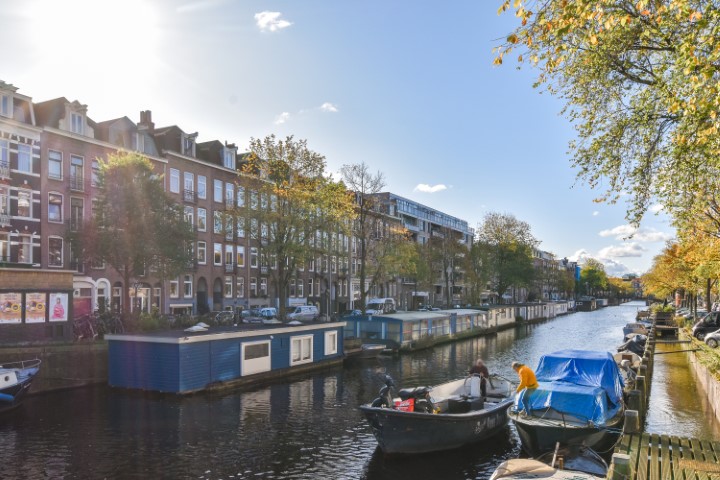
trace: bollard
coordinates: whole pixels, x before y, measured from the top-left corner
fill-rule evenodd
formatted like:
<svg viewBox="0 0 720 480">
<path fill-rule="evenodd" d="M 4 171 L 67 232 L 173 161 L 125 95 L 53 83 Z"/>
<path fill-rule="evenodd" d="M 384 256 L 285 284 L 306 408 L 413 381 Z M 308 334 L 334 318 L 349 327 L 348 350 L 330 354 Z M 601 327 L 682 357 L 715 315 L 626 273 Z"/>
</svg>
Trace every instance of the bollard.
<svg viewBox="0 0 720 480">
<path fill-rule="evenodd" d="M 627 404 L 628 410 L 626 410 L 626 424 L 627 422 L 627 415 L 628 411 L 634 411 L 637 416 L 642 417 L 643 408 L 641 402 L 641 391 L 635 389 L 628 392 L 627 397 Z M 639 417 L 638 420 L 639 423 Z"/>
<path fill-rule="evenodd" d="M 615 453 L 612 455 L 611 466 L 612 475 L 608 476 L 611 480 L 625 480 L 632 477 L 632 469 L 630 461 L 630 456 L 627 454 Z"/>
<path fill-rule="evenodd" d="M 640 433 L 639 412 L 636 410 L 629 409 L 625 411 L 623 430 L 624 434 Z"/>
</svg>

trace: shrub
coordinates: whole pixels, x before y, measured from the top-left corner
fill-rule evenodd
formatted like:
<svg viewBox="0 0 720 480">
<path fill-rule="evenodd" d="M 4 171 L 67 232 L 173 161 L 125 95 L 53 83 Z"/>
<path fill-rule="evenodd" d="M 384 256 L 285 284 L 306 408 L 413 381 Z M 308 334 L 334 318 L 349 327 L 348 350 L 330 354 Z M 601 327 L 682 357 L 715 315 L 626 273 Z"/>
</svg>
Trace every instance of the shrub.
<svg viewBox="0 0 720 480">
<path fill-rule="evenodd" d="M 151 331 L 155 331 L 160 329 L 160 323 L 159 318 L 151 314 L 143 313 L 139 316 L 138 326 L 139 330 L 146 332 Z"/>
</svg>

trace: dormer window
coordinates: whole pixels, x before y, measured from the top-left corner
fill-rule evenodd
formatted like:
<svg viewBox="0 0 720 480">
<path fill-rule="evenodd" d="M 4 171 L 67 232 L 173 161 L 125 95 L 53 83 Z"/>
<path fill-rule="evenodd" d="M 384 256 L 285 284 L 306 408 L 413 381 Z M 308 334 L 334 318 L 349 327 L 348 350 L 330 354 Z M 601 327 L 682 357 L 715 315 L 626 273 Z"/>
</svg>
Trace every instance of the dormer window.
<svg viewBox="0 0 720 480">
<path fill-rule="evenodd" d="M 13 104 L 12 100 L 13 100 L 12 96 L 5 94 L 0 94 L 0 115 L 6 117 L 12 117 Z"/>
<path fill-rule="evenodd" d="M 80 114 L 76 113 L 71 113 L 71 131 L 76 134 L 83 135 L 84 133 L 84 116 Z"/>
<path fill-rule="evenodd" d="M 227 168 L 235 170 L 235 151 L 232 149 L 225 148 L 224 153 L 224 161 L 223 165 Z"/>
<path fill-rule="evenodd" d="M 182 154 L 187 156 L 194 157 L 195 155 L 195 136 L 183 136 L 183 146 L 182 144 L 183 149 Z"/>
</svg>

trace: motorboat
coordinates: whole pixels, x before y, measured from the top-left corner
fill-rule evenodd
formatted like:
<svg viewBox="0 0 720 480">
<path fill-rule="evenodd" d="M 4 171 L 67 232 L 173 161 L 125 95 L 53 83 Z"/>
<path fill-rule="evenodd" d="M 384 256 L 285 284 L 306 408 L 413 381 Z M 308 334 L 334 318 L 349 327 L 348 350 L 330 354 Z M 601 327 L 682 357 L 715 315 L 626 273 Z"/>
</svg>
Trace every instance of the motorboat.
<svg viewBox="0 0 720 480">
<path fill-rule="evenodd" d="M 481 378 L 474 376 L 454 380 L 431 387 L 418 387 L 400 390 L 393 396 L 391 405 L 384 405 L 377 399 L 373 402 L 359 407 L 369 424 L 381 450 L 386 454 L 414 454 L 454 449 L 489 438 L 506 429 L 508 421 L 508 410 L 513 402 L 513 389 L 510 381 L 498 376 L 491 375 L 487 381 L 485 397 L 482 397 Z M 428 390 L 431 408 L 408 408 L 408 393 Z"/>
<path fill-rule="evenodd" d="M 555 444 L 559 442 L 564 445 L 581 444 L 598 451 L 603 452 L 611 448 L 619 438 L 623 421 L 624 409 L 622 376 L 612 355 L 608 352 L 577 350 L 565 350 L 542 356 L 536 372 L 539 387 L 532 389 L 525 389 L 518 393 L 510 413 L 522 442 L 523 449 L 531 455 L 539 455 L 554 448 Z"/>
<path fill-rule="evenodd" d="M 32 382 L 38 373 L 41 362 L 38 358 L 19 362 L 11 362 L 0 365 L 0 413 L 10 410 L 20 405 L 30 387 Z"/>
<path fill-rule="evenodd" d="M 628 323 L 623 327 L 623 338 L 627 339 L 629 335 L 639 334 L 647 336 L 648 334 L 648 328 L 647 324 L 638 322 Z"/>
<path fill-rule="evenodd" d="M 521 458 L 508 460 L 500 464 L 491 476 L 489 480 L 512 480 L 537 479 L 576 480 L 598 480 L 606 478 L 608 469 L 607 463 L 601 456 L 592 450 L 582 445 L 574 445 L 562 447 L 558 444 L 555 450 L 544 454 L 534 459 L 525 459 Z"/>
</svg>

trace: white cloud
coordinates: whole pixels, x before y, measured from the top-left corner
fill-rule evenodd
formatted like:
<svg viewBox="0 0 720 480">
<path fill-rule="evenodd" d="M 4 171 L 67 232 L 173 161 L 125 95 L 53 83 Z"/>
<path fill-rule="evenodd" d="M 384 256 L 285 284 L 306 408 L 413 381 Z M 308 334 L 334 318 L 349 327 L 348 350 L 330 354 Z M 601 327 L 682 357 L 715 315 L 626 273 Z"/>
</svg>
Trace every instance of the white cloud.
<svg viewBox="0 0 720 480">
<path fill-rule="evenodd" d="M 640 257 L 648 250 L 637 242 L 628 242 L 621 245 L 614 245 L 603 248 L 598 253 L 601 258 L 631 257 Z"/>
<path fill-rule="evenodd" d="M 657 213 L 663 210 L 664 209 L 664 205 L 660 204 L 655 204 L 649 207 L 649 211 L 653 213 Z"/>
<path fill-rule="evenodd" d="M 257 25 L 261 31 L 267 31 L 274 32 L 288 27 L 292 25 L 292 23 L 278 18 L 282 15 L 281 12 L 276 12 L 264 11 L 254 15 Z"/>
<path fill-rule="evenodd" d="M 585 249 L 581 249 L 577 251 L 572 255 L 568 257 L 569 260 L 576 262 L 581 266 L 586 262 L 588 258 L 592 258 L 602 263 L 608 276 L 615 277 L 619 277 L 628 273 L 638 273 L 632 271 L 629 267 L 606 254 L 607 253 L 615 253 L 608 249 L 615 248 L 616 247 L 608 247 L 600 251 L 598 255 L 593 255 Z"/>
<path fill-rule="evenodd" d="M 598 216 L 600 212 L 598 211 L 593 211 L 592 214 L 594 216 Z"/>
<path fill-rule="evenodd" d="M 448 189 L 447 186 L 443 184 L 438 184 L 433 186 L 426 184 L 418 184 L 413 190 L 416 191 L 426 193 L 434 193 Z"/>
<path fill-rule="evenodd" d="M 634 273 L 625 265 L 612 259 L 605 258 L 600 260 L 604 264 L 606 274 L 611 277 L 620 277 L 625 274 Z"/>
<path fill-rule="evenodd" d="M 338 110 L 337 106 L 329 102 L 325 102 L 319 107 L 322 111 L 334 113 L 338 112 Z"/>
<path fill-rule="evenodd" d="M 280 125 L 286 123 L 290 118 L 290 113 L 288 112 L 284 112 L 279 115 L 276 118 L 274 122 L 275 125 Z"/>
<path fill-rule="evenodd" d="M 219 6 L 226 2 L 226 0 L 203 0 L 191 3 L 187 3 L 176 8 L 177 13 L 189 13 L 197 11 L 206 10 L 214 7 Z"/>
<path fill-rule="evenodd" d="M 623 240 L 631 238 L 637 242 L 663 242 L 672 238 L 672 235 L 657 230 L 653 228 L 644 228 L 638 229 L 629 225 L 625 224 L 606 230 L 599 232 L 600 237 L 614 237 L 618 240 Z"/>
</svg>

